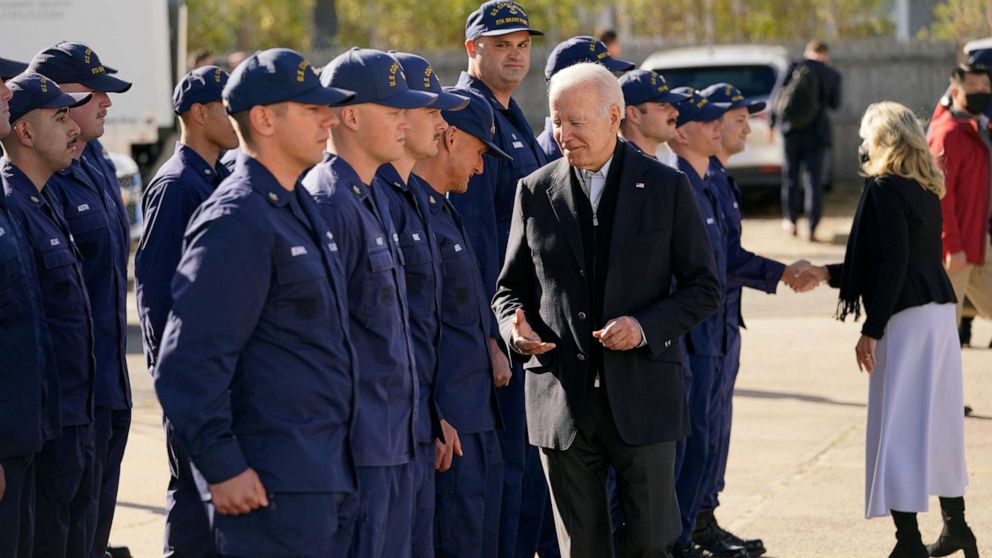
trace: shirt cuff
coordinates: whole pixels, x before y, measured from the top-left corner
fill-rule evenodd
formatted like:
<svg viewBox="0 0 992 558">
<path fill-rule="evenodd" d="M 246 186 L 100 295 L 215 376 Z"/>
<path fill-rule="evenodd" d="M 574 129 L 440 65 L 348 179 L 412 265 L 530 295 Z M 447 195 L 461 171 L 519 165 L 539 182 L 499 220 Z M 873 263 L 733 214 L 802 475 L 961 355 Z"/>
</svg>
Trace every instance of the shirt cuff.
<svg viewBox="0 0 992 558">
<path fill-rule="evenodd" d="M 647 342 L 646 335 L 642 327 L 638 321 L 637 323 L 639 331 L 640 329 L 641 336 L 641 340 L 637 346 L 635 347 L 638 348 L 643 347 L 647 345 Z M 634 318 L 636 323 L 636 318 Z"/>
</svg>

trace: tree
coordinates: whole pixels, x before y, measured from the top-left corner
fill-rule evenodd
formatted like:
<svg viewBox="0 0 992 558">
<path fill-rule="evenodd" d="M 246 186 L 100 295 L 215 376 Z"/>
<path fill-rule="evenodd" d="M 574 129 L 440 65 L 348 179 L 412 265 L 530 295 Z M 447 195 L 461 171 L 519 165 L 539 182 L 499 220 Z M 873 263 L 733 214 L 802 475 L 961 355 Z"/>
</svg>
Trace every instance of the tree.
<svg viewBox="0 0 992 558">
<path fill-rule="evenodd" d="M 931 26 L 929 33 L 923 33 L 924 38 L 928 37 L 935 40 L 954 40 L 963 41 L 968 39 L 985 37 L 992 34 L 992 5 L 986 0 L 948 0 L 934 7 L 935 22 Z"/>
</svg>

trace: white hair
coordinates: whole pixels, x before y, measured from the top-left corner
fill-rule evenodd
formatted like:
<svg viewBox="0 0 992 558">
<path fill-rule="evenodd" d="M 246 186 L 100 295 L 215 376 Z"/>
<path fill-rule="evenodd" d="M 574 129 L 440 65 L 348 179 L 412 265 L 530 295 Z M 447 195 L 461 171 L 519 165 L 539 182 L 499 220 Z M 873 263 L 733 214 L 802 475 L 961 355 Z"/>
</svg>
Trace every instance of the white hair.
<svg viewBox="0 0 992 558">
<path fill-rule="evenodd" d="M 596 63 L 586 62 L 570 66 L 554 74 L 548 84 L 549 102 L 557 98 L 562 91 L 577 88 L 593 92 L 602 100 L 601 111 L 606 114 L 612 105 L 618 106 L 621 114 L 624 115 L 625 105 L 623 94 L 617 78 L 603 66 Z"/>
</svg>

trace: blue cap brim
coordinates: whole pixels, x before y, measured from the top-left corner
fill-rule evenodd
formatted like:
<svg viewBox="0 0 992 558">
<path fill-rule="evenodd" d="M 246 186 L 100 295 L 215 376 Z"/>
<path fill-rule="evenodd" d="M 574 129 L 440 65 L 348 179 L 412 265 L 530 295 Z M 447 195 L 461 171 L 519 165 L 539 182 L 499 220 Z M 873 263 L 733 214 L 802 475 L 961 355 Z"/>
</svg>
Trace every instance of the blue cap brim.
<svg viewBox="0 0 992 558">
<path fill-rule="evenodd" d="M 635 68 L 637 64 L 623 60 L 612 58 L 608 58 L 602 63 L 606 68 L 612 72 L 626 72 Z"/>
<path fill-rule="evenodd" d="M 107 93 L 123 93 L 127 91 L 132 87 L 131 83 L 105 73 L 101 73 L 80 83 L 96 91 Z"/>
<path fill-rule="evenodd" d="M 691 95 L 684 94 L 671 91 L 667 91 L 659 96 L 655 101 L 658 102 L 673 104 L 680 103 L 685 101 L 691 99 Z"/>
<path fill-rule="evenodd" d="M 529 27 L 521 27 L 517 28 L 501 29 L 483 32 L 476 37 L 487 36 L 499 36 L 524 31 L 528 32 L 532 36 L 543 36 L 545 32 Z"/>
<path fill-rule="evenodd" d="M 44 103 L 36 108 L 73 108 L 81 106 L 87 103 L 91 99 L 92 95 L 91 93 L 63 93 L 63 94 Z"/>
<path fill-rule="evenodd" d="M 0 79 L 6 80 L 18 75 L 18 74 L 22 73 L 28 68 L 28 64 L 0 58 Z"/>
<path fill-rule="evenodd" d="M 487 153 L 492 156 L 498 158 L 508 161 L 513 161 L 512 157 L 497 146 L 492 142 L 488 140 L 475 136 L 486 145 L 487 149 Z"/>
<path fill-rule="evenodd" d="M 432 105 L 438 98 L 438 94 L 421 91 L 411 90 L 407 90 L 383 99 L 373 100 L 369 100 L 368 102 L 401 109 L 406 109 L 419 108 Z"/>
<path fill-rule="evenodd" d="M 318 86 L 293 97 L 284 100 L 304 104 L 335 106 L 345 104 L 354 99 L 356 95 L 354 92 L 344 89 L 334 87 L 322 86 Z"/>
<path fill-rule="evenodd" d="M 429 107 L 447 111 L 458 111 L 464 109 L 470 102 L 468 98 L 462 96 L 444 92 L 437 93 L 438 97 Z"/>
</svg>

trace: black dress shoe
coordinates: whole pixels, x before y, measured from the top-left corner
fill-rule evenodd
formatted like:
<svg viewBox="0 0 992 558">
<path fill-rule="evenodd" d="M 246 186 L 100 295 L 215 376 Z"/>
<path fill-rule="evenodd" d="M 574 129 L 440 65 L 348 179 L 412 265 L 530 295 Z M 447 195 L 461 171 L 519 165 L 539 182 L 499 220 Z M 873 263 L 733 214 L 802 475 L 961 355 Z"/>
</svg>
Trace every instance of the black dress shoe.
<svg viewBox="0 0 992 558">
<path fill-rule="evenodd" d="M 697 544 L 699 548 L 716 558 L 750 558 L 748 551 L 742 546 L 733 544 L 719 536 L 716 536 L 714 531 L 709 531 L 698 538 L 694 532 L 693 537 L 693 541 Z"/>
<path fill-rule="evenodd" d="M 133 558 L 130 552 L 128 547 L 118 547 L 108 546 L 107 551 L 107 555 L 112 558 Z"/>
<path fill-rule="evenodd" d="M 684 544 L 680 544 L 676 543 L 671 550 L 671 554 L 673 558 L 704 558 L 702 553 L 693 543 Z"/>
<path fill-rule="evenodd" d="M 747 551 L 750 558 L 756 558 L 766 553 L 766 549 L 761 539 L 743 539 L 725 530 L 720 526 L 714 522 L 712 529 L 726 541 L 732 545 L 743 547 Z"/>
<path fill-rule="evenodd" d="M 711 547 L 720 548 L 739 547 L 745 549 L 747 558 L 755 558 L 764 554 L 766 550 L 761 539 L 743 539 L 725 530 L 721 527 L 712 511 L 703 511 L 697 517 L 696 525 L 692 537 L 694 542 L 707 550 Z M 719 542 L 725 543 L 723 547 L 719 546 Z M 731 557 L 736 554 L 726 554 Z"/>
</svg>

